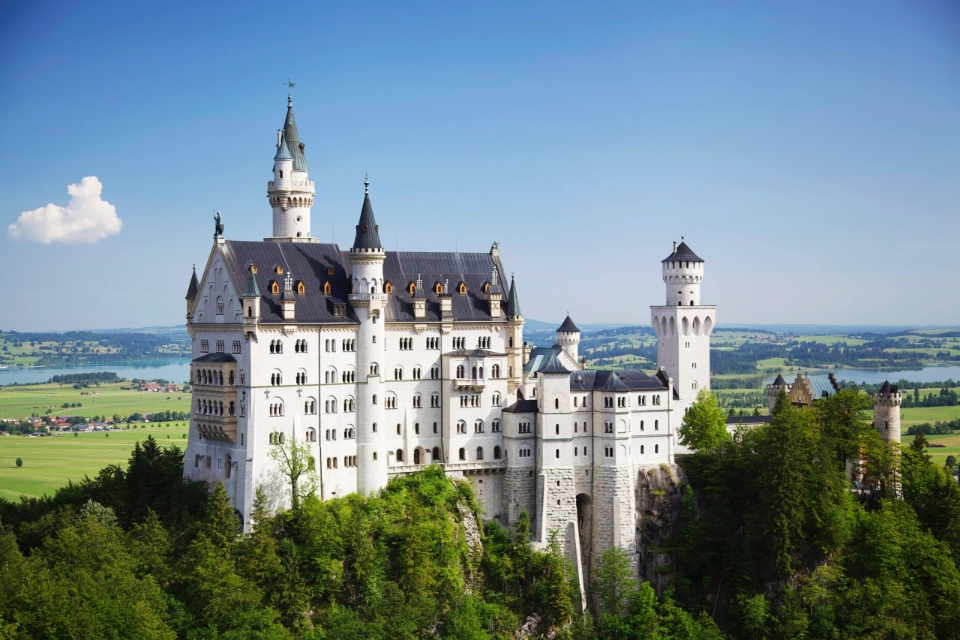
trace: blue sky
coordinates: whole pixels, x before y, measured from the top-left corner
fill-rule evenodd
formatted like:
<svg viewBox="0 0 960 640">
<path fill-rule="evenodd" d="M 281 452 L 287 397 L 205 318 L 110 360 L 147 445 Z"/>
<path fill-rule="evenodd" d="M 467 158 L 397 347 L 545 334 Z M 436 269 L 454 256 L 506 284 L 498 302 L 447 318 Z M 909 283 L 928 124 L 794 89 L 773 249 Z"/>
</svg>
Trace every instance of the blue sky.
<svg viewBox="0 0 960 640">
<path fill-rule="evenodd" d="M 210 252 L 213 209 L 221 210 L 229 239 L 257 239 L 271 234 L 271 213 L 264 194 L 285 109 L 287 76 L 295 80 L 294 108 L 317 193 L 313 214 L 313 235 L 348 246 L 359 214 L 364 173 L 369 171 L 374 209 L 388 249 L 485 251 L 498 239 L 507 269 L 516 273 L 526 317 L 560 322 L 568 309 L 578 322 L 649 322 L 649 306 L 665 299 L 658 263 L 682 235 L 707 262 L 702 301 L 717 304 L 719 323 L 959 324 L 960 315 L 960 9 L 947 2 L 664 3 L 310 3 L 89 3 L 39 2 L 0 4 L 0 267 L 5 279 L 0 328 L 22 331 L 181 324 L 191 263 L 203 264 Z M 72 243 L 17 218 L 49 204 L 68 207 L 67 186 L 94 175 L 119 219 L 97 242 Z M 113 215 L 92 195 L 89 211 Z M 65 238 L 97 239 L 82 231 Z"/>
</svg>

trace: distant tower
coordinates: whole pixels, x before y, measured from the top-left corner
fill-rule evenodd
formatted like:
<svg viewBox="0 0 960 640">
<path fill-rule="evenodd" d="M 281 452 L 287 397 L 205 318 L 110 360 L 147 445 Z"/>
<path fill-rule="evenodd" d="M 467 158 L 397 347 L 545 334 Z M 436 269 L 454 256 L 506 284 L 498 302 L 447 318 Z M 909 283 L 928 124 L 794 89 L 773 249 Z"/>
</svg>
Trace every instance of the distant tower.
<svg viewBox="0 0 960 640">
<path fill-rule="evenodd" d="M 557 330 L 557 338 L 558 344 L 563 350 L 573 361 L 578 363 L 578 346 L 580 341 L 581 333 L 568 314 L 562 324 Z"/>
<path fill-rule="evenodd" d="M 348 299 L 360 322 L 357 334 L 357 415 L 358 493 L 369 494 L 387 486 L 387 455 L 383 392 L 384 344 L 384 310 L 388 297 L 384 292 L 383 267 L 386 255 L 381 243 L 369 196 L 369 180 L 365 180 L 365 194 L 354 242 L 349 254 L 352 291 Z"/>
<path fill-rule="evenodd" d="M 700 287 L 704 273 L 704 262 L 682 241 L 678 246 L 675 242 L 673 252 L 662 261 L 662 274 L 666 289 L 666 305 L 651 307 L 652 324 L 657 336 L 657 363 L 674 382 L 674 387 L 680 399 L 678 406 L 682 413 L 695 399 L 700 389 L 710 388 L 710 335 L 715 325 L 715 306 L 700 305 Z"/>
<path fill-rule="evenodd" d="M 273 236 L 266 240 L 285 241 L 316 242 L 310 235 L 310 221 L 311 209 L 315 195 L 314 183 L 309 180 L 308 170 L 304 154 L 304 145 L 300 140 L 292 109 L 292 98 L 288 94 L 288 109 L 283 129 L 278 131 L 277 148 L 274 160 L 273 180 L 268 183 L 267 196 L 273 210 Z"/>
<path fill-rule="evenodd" d="M 772 415 L 780 390 L 783 389 L 789 394 L 789 386 L 785 381 L 781 374 L 780 373 L 772 384 L 766 386 L 766 395 L 768 402 L 769 413 Z"/>
<path fill-rule="evenodd" d="M 874 425 L 884 442 L 895 442 L 900 443 L 900 409 L 902 402 L 902 395 L 899 391 L 897 386 L 886 381 L 873 396 L 874 402 Z"/>
</svg>

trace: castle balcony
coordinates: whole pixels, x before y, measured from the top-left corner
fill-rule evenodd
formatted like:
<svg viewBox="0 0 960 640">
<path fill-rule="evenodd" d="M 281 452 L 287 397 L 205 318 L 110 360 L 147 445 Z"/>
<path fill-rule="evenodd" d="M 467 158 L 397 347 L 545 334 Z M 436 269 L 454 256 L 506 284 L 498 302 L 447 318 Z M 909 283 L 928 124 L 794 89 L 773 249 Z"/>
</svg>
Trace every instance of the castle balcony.
<svg viewBox="0 0 960 640">
<path fill-rule="evenodd" d="M 199 434 L 201 439 L 225 442 L 236 443 L 237 422 L 235 417 L 228 417 L 203 415 L 201 416 L 194 416 L 192 421 Z"/>
<path fill-rule="evenodd" d="M 476 391 L 478 392 L 483 391 L 486 385 L 486 379 L 477 377 L 479 378 L 456 378 L 454 382 L 456 390 Z"/>
<path fill-rule="evenodd" d="M 389 298 L 388 294 L 376 293 L 352 293 L 348 295 L 348 301 L 352 303 L 360 302 L 360 303 L 372 301 L 380 301 L 385 303 Z"/>
<path fill-rule="evenodd" d="M 438 465 L 446 472 L 459 472 L 467 474 L 474 474 L 481 473 L 485 474 L 502 472 L 507 466 L 507 460 L 504 458 L 499 460 L 472 462 L 460 462 L 441 464 Z M 388 476 L 393 476 L 409 474 L 424 470 L 431 465 L 398 464 L 393 466 L 388 467 Z"/>
<path fill-rule="evenodd" d="M 288 181 L 286 187 L 280 190 L 286 191 L 306 190 L 314 192 L 314 181 Z M 268 181 L 268 190 L 274 190 L 275 181 Z"/>
</svg>

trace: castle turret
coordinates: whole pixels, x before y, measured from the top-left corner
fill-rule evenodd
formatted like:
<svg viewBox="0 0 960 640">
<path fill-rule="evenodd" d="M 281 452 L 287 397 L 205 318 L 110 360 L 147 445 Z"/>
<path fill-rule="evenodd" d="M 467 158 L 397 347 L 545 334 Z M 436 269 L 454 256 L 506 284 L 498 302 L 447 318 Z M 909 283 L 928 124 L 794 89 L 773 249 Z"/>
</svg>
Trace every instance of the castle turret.
<svg viewBox="0 0 960 640">
<path fill-rule="evenodd" d="M 188 318 L 194 302 L 196 299 L 199 292 L 199 282 L 196 273 L 195 264 L 193 270 L 193 271 L 186 296 L 185 297 L 186 301 Z"/>
<path fill-rule="evenodd" d="M 256 280 L 256 269 L 252 261 L 247 266 L 247 278 L 245 287 L 241 297 L 243 308 L 244 325 L 255 325 L 259 322 L 260 314 L 260 299 L 261 295 Z"/>
<path fill-rule="evenodd" d="M 694 402 L 700 390 L 710 387 L 710 335 L 715 325 L 716 306 L 700 305 L 700 287 L 704 272 L 704 261 L 693 252 L 685 242 L 675 244 L 672 253 L 662 261 L 662 275 L 666 288 L 666 305 L 651 307 L 652 324 L 657 337 L 657 365 L 665 369 L 669 378 L 673 379 L 676 391 L 680 400 L 676 407 L 680 411 L 679 415 Z"/>
<path fill-rule="evenodd" d="M 900 442 L 900 410 L 902 402 L 902 395 L 896 385 L 892 385 L 887 380 L 873 396 L 874 402 L 874 425 L 884 442 Z"/>
<path fill-rule="evenodd" d="M 357 334 L 357 411 L 358 493 L 369 494 L 386 486 L 388 461 L 385 435 L 382 368 L 384 364 L 384 320 L 383 313 L 388 297 L 384 292 L 383 268 L 386 255 L 381 243 L 369 196 L 369 180 L 365 179 L 364 199 L 353 245 L 349 253 L 352 292 L 347 296 L 359 322 Z"/>
<path fill-rule="evenodd" d="M 557 340 L 558 344 L 563 350 L 574 362 L 578 362 L 578 347 L 580 340 L 580 330 L 574 323 L 568 313 L 562 325 L 557 330 Z"/>
<path fill-rule="evenodd" d="M 507 338 L 508 392 L 511 398 L 515 399 L 517 391 L 522 381 L 524 364 L 523 333 L 524 319 L 520 307 L 517 289 L 514 277 L 511 275 L 511 282 L 507 298 L 506 312 L 507 324 Z"/>
<path fill-rule="evenodd" d="M 778 395 L 781 389 L 789 392 L 789 386 L 780 373 L 773 383 L 766 386 L 766 395 L 768 402 L 768 409 L 770 414 L 772 416 Z"/>
<path fill-rule="evenodd" d="M 292 98 L 288 94 L 288 109 L 283 129 L 278 132 L 277 147 L 274 159 L 273 179 L 268 184 L 267 196 L 273 210 L 273 236 L 266 240 L 279 241 L 315 242 L 310 233 L 310 221 L 311 209 L 315 195 L 314 183 L 309 180 L 308 170 L 304 154 L 305 146 L 300 140 L 292 108 Z"/>
</svg>

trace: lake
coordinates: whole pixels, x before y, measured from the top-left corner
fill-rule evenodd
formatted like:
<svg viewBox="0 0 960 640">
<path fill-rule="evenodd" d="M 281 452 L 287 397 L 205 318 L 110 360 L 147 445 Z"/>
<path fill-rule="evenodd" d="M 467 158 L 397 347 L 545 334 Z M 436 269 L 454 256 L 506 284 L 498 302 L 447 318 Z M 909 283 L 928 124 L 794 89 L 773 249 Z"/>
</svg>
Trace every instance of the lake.
<svg viewBox="0 0 960 640">
<path fill-rule="evenodd" d="M 122 378 L 165 379 L 178 384 L 189 381 L 190 360 L 159 360 L 157 361 L 144 361 L 87 365 L 64 368 L 18 368 L 0 369 L 0 386 L 16 383 L 24 384 L 46 382 L 53 376 L 57 375 L 98 372 L 114 372 Z"/>
<path fill-rule="evenodd" d="M 830 372 L 835 374 L 838 380 L 854 382 L 858 384 L 877 384 L 888 380 L 895 383 L 901 379 L 905 379 L 914 382 L 933 382 L 951 380 L 960 381 L 960 366 L 934 366 L 926 367 L 920 370 L 908 370 L 890 371 L 866 369 L 838 369 L 811 371 L 805 374 L 812 378 L 817 377 L 826 378 Z M 796 372 L 785 372 L 781 373 L 789 384 L 796 378 Z M 765 376 L 764 384 L 770 384 L 775 380 L 776 374 Z"/>
</svg>

